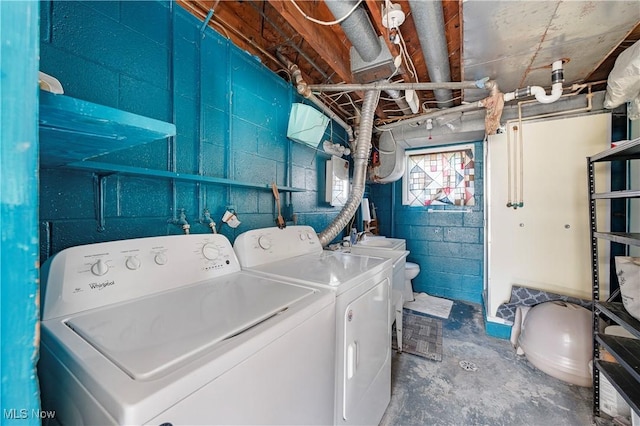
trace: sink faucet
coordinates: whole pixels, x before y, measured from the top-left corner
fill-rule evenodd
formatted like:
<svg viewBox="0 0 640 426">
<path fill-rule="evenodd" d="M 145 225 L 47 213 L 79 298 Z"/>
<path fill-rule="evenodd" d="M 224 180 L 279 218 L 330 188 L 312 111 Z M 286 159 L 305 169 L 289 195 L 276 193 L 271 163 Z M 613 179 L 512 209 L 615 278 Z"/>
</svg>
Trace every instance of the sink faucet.
<svg viewBox="0 0 640 426">
<path fill-rule="evenodd" d="M 361 241 L 365 240 L 367 236 L 373 236 L 374 234 L 368 231 L 364 231 L 357 234 L 357 241 Z"/>
<path fill-rule="evenodd" d="M 190 225 L 187 221 L 186 216 L 185 209 L 180 209 L 180 213 L 179 218 L 177 224 L 181 226 L 185 235 L 190 233 Z"/>
<path fill-rule="evenodd" d="M 208 209 L 205 208 L 203 213 L 204 217 L 204 221 L 207 225 L 212 231 L 215 235 L 217 233 L 215 221 L 211 218 L 211 215 Z"/>
</svg>

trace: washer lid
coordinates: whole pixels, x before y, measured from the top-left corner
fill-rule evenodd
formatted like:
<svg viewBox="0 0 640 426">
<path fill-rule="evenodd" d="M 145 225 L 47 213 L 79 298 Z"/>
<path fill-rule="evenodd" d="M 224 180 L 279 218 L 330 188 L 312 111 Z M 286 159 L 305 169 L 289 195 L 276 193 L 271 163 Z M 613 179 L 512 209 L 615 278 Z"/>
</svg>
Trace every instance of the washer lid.
<svg viewBox="0 0 640 426">
<path fill-rule="evenodd" d="M 312 289 L 286 284 L 265 278 L 257 278 L 240 272 L 229 276 L 173 291 L 81 314 L 67 321 L 67 325 L 131 377 L 138 380 L 150 379 L 173 370 L 190 361 L 223 340 L 240 333 L 265 320 L 313 293 Z"/>
<path fill-rule="evenodd" d="M 320 254 L 313 254 L 303 255 L 271 263 L 261 265 L 249 269 L 271 275 L 285 277 L 299 281 L 331 288 L 336 288 L 355 279 L 361 278 L 363 274 L 384 263 L 388 259 L 367 256 L 363 256 L 325 250 Z"/>
</svg>

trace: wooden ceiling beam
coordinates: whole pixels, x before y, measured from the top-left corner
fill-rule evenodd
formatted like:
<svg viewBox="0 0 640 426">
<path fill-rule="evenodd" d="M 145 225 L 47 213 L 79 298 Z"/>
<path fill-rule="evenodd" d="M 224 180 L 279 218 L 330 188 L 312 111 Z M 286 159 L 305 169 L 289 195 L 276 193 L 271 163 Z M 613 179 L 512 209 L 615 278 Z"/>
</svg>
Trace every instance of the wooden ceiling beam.
<svg viewBox="0 0 640 426">
<path fill-rule="evenodd" d="M 350 66 L 349 50 L 350 46 L 340 27 L 336 25 L 330 27 L 317 24 L 308 20 L 289 2 L 278 0 L 268 0 L 270 5 L 286 20 L 293 29 L 304 38 L 306 44 L 316 51 L 319 55 L 344 82 L 352 81 Z M 316 18 L 330 16 L 329 20 L 334 20 L 323 2 L 311 2 L 301 1 L 297 4 L 304 10 L 307 15 Z M 321 5 L 326 11 L 321 11 Z M 343 37 L 338 36 L 341 32 Z"/>
</svg>

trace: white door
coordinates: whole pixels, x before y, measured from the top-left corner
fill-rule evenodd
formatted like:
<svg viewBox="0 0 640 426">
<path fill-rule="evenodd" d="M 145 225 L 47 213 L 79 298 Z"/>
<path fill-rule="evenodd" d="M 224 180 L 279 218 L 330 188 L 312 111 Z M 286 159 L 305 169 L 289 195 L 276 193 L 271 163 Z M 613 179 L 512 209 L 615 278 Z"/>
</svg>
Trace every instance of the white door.
<svg viewBox="0 0 640 426">
<path fill-rule="evenodd" d="M 586 157 L 608 148 L 610 144 L 610 114 L 599 114 L 579 117 L 523 123 L 519 128 L 523 139 L 522 198 L 523 206 L 516 209 L 506 207 L 508 201 L 517 202 L 518 198 L 510 200 L 508 192 L 509 173 L 507 152 L 507 138 L 505 134 L 491 136 L 487 142 L 488 264 L 487 272 L 488 298 L 487 316 L 494 317 L 498 306 L 509 300 L 513 284 L 587 299 L 591 299 L 591 259 L 590 250 L 587 163 Z M 596 176 L 605 179 L 596 182 L 599 191 L 603 191 L 608 179 L 600 167 Z M 598 220 L 607 219 L 607 205 L 599 203 Z M 511 168 L 511 177 L 520 176 L 520 171 Z M 511 137 L 512 154 L 515 136 L 512 132 Z M 601 265 L 602 272 L 608 266 Z"/>
<path fill-rule="evenodd" d="M 385 389 L 381 386 L 377 389 L 375 383 L 389 383 L 384 380 L 378 381 L 380 374 L 386 374 L 384 370 L 388 364 L 390 353 L 389 300 L 389 281 L 385 279 L 349 304 L 344 312 L 344 347 L 343 406 L 342 417 L 347 422 L 359 421 L 362 414 L 370 415 L 374 412 L 380 410 L 379 401 L 390 395 L 390 388 Z"/>
</svg>

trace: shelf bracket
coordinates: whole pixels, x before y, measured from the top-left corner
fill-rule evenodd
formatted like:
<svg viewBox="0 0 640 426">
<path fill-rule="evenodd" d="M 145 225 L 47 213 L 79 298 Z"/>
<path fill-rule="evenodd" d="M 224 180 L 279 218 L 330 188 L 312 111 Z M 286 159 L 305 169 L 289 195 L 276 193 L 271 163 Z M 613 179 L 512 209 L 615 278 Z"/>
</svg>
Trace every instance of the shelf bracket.
<svg viewBox="0 0 640 426">
<path fill-rule="evenodd" d="M 106 178 L 109 176 L 106 174 L 93 173 L 94 199 L 95 215 L 97 223 L 97 232 L 103 232 L 106 230 L 104 208 L 105 210 L 105 198 Z"/>
</svg>

